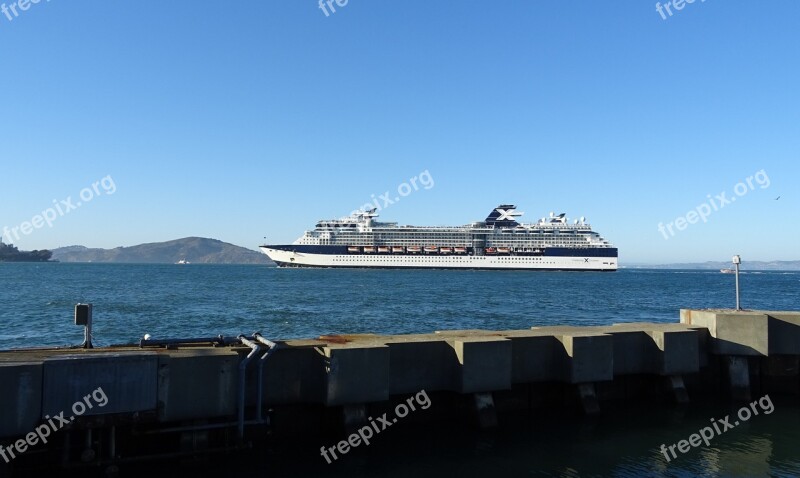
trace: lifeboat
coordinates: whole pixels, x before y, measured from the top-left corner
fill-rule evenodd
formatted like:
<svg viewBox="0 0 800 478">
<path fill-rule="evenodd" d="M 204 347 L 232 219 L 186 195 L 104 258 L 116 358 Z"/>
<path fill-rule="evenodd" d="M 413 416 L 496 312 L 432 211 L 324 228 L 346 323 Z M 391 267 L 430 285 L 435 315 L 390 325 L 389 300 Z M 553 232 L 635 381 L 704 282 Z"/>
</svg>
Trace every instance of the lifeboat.
<svg viewBox="0 0 800 478">
<path fill-rule="evenodd" d="M 459 254 L 463 254 L 467 252 L 467 251 L 465 247 L 455 247 L 454 250 L 455 253 Z"/>
<path fill-rule="evenodd" d="M 413 253 L 418 253 L 422 250 L 420 246 L 408 246 L 407 249 L 408 252 Z"/>
<path fill-rule="evenodd" d="M 377 249 L 379 253 L 386 253 L 391 252 L 391 248 L 388 246 L 379 246 Z"/>
<path fill-rule="evenodd" d="M 356 246 L 349 246 L 348 248 L 348 252 L 352 253 L 356 253 L 360 252 L 360 248 Z"/>
<path fill-rule="evenodd" d="M 371 246 L 367 246 L 363 248 L 364 253 L 374 253 L 375 251 L 375 247 Z"/>
<path fill-rule="evenodd" d="M 510 248 L 508 247 L 498 247 L 497 250 L 498 253 L 506 254 L 510 253 Z"/>
<path fill-rule="evenodd" d="M 489 254 L 493 254 L 497 253 L 497 249 L 494 247 L 488 247 L 485 249 L 485 253 Z"/>
<path fill-rule="evenodd" d="M 404 251 L 404 247 L 400 246 L 393 246 L 392 248 L 392 252 L 395 253 L 403 253 Z"/>
<path fill-rule="evenodd" d="M 437 252 L 438 250 L 439 249 L 435 246 L 425 246 L 424 249 L 425 252 Z"/>
<path fill-rule="evenodd" d="M 450 247 L 441 247 L 440 250 L 441 253 L 452 253 L 453 251 L 454 250 Z"/>
</svg>

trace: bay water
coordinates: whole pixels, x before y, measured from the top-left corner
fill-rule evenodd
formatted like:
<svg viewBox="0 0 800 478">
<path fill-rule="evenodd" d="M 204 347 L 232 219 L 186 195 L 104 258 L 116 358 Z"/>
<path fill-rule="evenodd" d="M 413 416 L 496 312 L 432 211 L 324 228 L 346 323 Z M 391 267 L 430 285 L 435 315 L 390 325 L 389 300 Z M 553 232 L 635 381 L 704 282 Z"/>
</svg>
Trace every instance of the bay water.
<svg viewBox="0 0 800 478">
<path fill-rule="evenodd" d="M 270 339 L 307 338 L 327 334 L 376 333 L 384 334 L 421 333 L 454 329 L 518 329 L 550 325 L 602 325 L 624 322 L 678 322 L 679 308 L 730 308 L 735 305 L 734 276 L 716 271 L 625 269 L 613 273 L 505 271 L 282 269 L 255 265 L 45 264 L 0 263 L 0 349 L 77 345 L 83 340 L 82 328 L 73 325 L 73 307 L 80 301 L 94 304 L 94 345 L 135 343 L 147 332 L 154 338 L 233 336 L 259 331 Z M 263 458 L 252 465 L 260 476 L 444 476 L 450 474 L 465 476 L 675 476 L 800 476 L 800 408 L 796 398 L 775 397 L 775 413 L 756 417 L 704 446 L 667 463 L 658 448 L 686 438 L 716 418 L 732 412 L 722 403 L 699 403 L 682 410 L 631 407 L 591 421 L 567 417 L 535 417 L 503 423 L 502 433 L 451 429 L 416 434 L 402 429 L 383 435 L 367 449 L 354 451 L 343 460 L 328 466 L 317 450 L 285 450 L 257 455 Z M 741 275 L 743 308 L 797 311 L 800 297 L 800 272 L 746 272 Z M 222 476 L 212 465 L 198 472 L 200 476 Z"/>
</svg>

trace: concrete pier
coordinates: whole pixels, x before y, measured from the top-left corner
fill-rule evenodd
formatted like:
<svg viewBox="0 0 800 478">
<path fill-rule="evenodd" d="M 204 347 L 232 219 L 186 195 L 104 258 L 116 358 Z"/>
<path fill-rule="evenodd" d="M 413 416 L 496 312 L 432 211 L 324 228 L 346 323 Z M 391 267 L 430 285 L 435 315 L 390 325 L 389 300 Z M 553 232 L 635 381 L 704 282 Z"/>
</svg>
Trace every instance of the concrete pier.
<svg viewBox="0 0 800 478">
<path fill-rule="evenodd" d="M 463 414 L 478 427 L 491 427 L 503 419 L 504 410 L 547 410 L 552 407 L 573 407 L 577 413 L 600 414 L 609 401 L 662 400 L 689 407 L 694 397 L 719 394 L 735 400 L 749 400 L 757 393 L 773 392 L 800 395 L 800 312 L 770 311 L 681 310 L 679 324 L 629 323 L 595 327 L 533 327 L 527 330 L 452 330 L 421 334 L 383 336 L 368 334 L 321 337 L 317 339 L 274 341 L 253 337 L 244 340 L 198 339 L 192 343 L 163 343 L 151 341 L 136 345 L 91 349 L 44 349 L 0 352 L 0 443 L 15 455 L 0 466 L 21 475 L 40 466 L 120 466 L 130 461 L 234 450 L 273 437 L 328 427 L 358 428 L 371 411 L 424 390 L 437 403 L 467 403 L 471 405 L 430 414 L 416 420 L 435 420 L 443 414 Z M 45 443 L 37 432 L 63 412 L 67 423 L 51 429 Z"/>
</svg>

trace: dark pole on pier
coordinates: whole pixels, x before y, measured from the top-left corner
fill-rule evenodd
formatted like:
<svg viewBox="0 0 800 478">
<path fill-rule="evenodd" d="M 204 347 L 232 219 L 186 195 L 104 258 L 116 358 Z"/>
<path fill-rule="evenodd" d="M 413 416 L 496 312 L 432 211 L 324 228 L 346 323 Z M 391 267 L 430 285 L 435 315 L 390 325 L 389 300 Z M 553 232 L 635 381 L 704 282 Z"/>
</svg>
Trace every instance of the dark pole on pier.
<svg viewBox="0 0 800 478">
<path fill-rule="evenodd" d="M 92 304 L 84 304 L 80 303 L 75 306 L 75 325 L 80 325 L 84 326 L 84 341 L 81 348 L 94 348 L 91 342 L 92 336 Z"/>
</svg>

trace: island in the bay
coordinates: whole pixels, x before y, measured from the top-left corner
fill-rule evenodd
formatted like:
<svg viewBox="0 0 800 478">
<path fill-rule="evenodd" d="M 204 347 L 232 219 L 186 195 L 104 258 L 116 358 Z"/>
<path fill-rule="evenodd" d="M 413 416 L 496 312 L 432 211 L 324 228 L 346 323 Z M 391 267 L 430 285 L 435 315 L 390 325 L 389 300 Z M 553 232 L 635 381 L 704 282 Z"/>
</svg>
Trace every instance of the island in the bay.
<svg viewBox="0 0 800 478">
<path fill-rule="evenodd" d="M 51 258 L 52 252 L 48 250 L 21 251 L 12 244 L 6 244 L 0 241 L 0 262 L 48 262 Z"/>
</svg>

